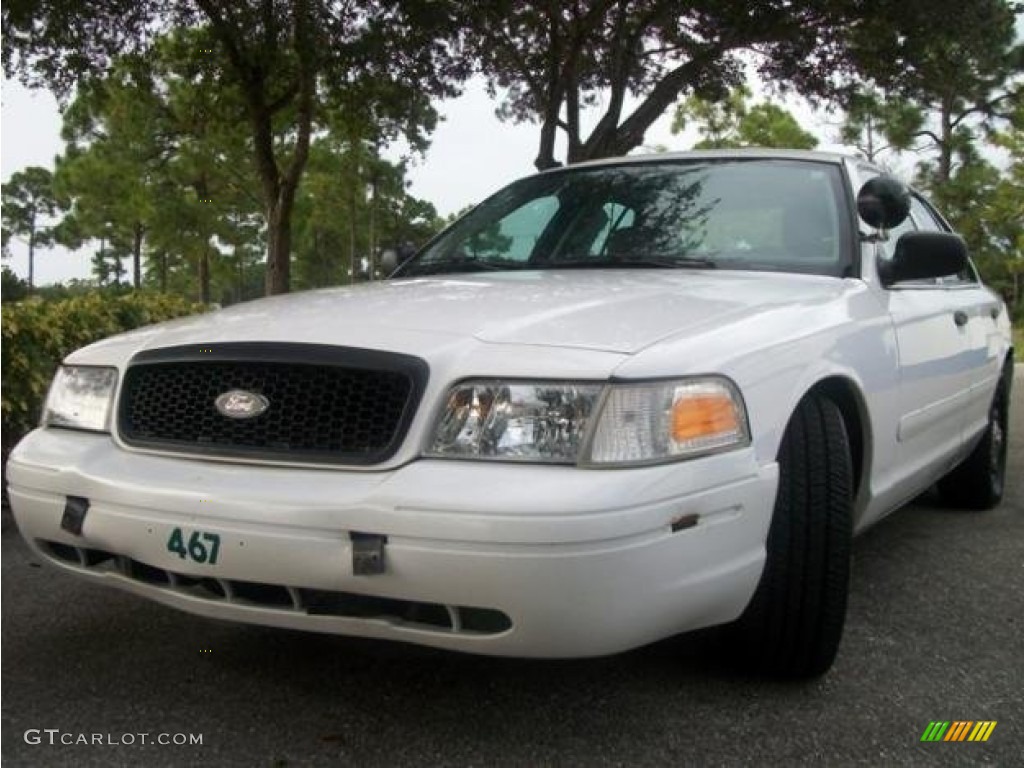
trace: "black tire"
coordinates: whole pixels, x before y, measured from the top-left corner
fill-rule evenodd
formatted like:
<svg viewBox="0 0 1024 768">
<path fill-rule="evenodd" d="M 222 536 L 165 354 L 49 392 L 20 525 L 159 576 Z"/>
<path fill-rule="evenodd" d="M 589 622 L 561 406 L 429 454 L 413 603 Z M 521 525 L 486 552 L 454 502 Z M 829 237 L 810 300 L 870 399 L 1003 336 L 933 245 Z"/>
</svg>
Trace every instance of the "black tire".
<svg viewBox="0 0 1024 768">
<path fill-rule="evenodd" d="M 778 458 L 780 470 L 779 487 L 767 541 L 767 556 L 764 571 L 752 600 L 741 617 L 729 629 L 732 641 L 729 646 L 743 666 L 757 673 L 790 678 L 806 678 L 823 674 L 832 666 L 842 635 L 849 587 L 852 534 L 853 469 L 849 439 L 838 406 L 826 397 L 810 395 L 801 402 L 785 430 Z"/>
<path fill-rule="evenodd" d="M 1004 493 L 1008 442 L 1008 416 L 1010 401 L 1010 383 L 1012 379 L 1012 370 L 1007 368 L 1000 380 L 990 407 L 988 425 L 981 439 L 967 458 L 938 482 L 938 489 L 943 500 L 951 506 L 971 510 L 988 510 L 1000 504 Z"/>
</svg>

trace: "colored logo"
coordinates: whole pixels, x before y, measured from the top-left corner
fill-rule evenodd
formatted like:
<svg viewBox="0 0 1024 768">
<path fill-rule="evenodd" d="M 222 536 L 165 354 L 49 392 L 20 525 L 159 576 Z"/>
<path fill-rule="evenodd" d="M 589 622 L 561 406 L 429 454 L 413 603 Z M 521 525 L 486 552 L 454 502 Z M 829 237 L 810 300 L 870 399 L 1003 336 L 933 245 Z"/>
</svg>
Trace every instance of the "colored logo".
<svg viewBox="0 0 1024 768">
<path fill-rule="evenodd" d="M 249 419 L 259 416 L 267 410 L 270 404 L 268 400 L 260 394 L 243 390 L 231 390 L 218 396 L 214 403 L 217 410 L 226 417 L 234 419 Z"/>
<path fill-rule="evenodd" d="M 935 742 L 939 741 L 956 742 L 968 741 L 977 742 L 987 741 L 991 735 L 997 723 L 996 721 L 931 721 L 920 738 L 921 742 Z"/>
</svg>

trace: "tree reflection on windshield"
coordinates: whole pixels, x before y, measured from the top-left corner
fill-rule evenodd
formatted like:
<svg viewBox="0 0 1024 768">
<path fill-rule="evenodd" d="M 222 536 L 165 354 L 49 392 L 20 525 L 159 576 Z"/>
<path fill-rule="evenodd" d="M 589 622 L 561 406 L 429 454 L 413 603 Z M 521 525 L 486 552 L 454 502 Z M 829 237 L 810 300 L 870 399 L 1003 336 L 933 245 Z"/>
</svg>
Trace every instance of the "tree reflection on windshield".
<svg viewBox="0 0 1024 768">
<path fill-rule="evenodd" d="M 822 162 L 746 159 L 710 162 L 665 161 L 562 169 L 515 182 L 470 212 L 401 269 L 399 276 L 505 269 L 614 268 L 634 265 L 640 267 L 712 267 L 844 275 L 850 260 L 838 204 L 842 181 L 838 166 Z"/>
</svg>

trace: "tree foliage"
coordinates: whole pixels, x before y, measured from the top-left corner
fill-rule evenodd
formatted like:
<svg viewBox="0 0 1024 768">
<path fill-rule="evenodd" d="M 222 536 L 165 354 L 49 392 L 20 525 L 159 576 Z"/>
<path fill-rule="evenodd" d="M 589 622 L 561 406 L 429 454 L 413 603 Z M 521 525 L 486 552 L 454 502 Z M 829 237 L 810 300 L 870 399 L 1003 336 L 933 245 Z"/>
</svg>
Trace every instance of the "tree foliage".
<svg viewBox="0 0 1024 768">
<path fill-rule="evenodd" d="M 945 0 L 936 0 L 926 34 L 898 35 L 888 29 L 889 19 L 866 18 L 858 30 L 862 54 L 863 81 L 845 95 L 846 118 L 841 138 L 873 160 L 888 151 L 916 153 L 914 181 L 929 194 L 965 239 L 986 280 L 1002 291 L 1013 306 L 1020 304 L 1021 229 L 1024 215 L 1019 137 L 1023 124 L 1021 106 L 1024 94 L 1024 46 L 1015 30 L 1015 18 L 1022 10 L 1006 0 L 980 0 L 967 4 Z M 914 4 L 893 8 L 895 27 L 906 26 Z M 992 148 L 1001 146 L 1003 158 Z"/>
<path fill-rule="evenodd" d="M 44 84 L 65 95 L 80 77 L 102 77 L 120 54 L 145 56 L 169 29 L 201 29 L 208 37 L 200 52 L 209 54 L 215 80 L 236 91 L 239 109 L 233 117 L 246 125 L 266 231 L 266 292 L 287 292 L 290 284 L 292 217 L 298 187 L 307 164 L 311 141 L 324 113 L 335 105 L 358 103 L 372 125 L 396 126 L 419 141 L 431 95 L 448 94 L 462 72 L 443 41 L 454 25 L 443 4 L 419 0 L 369 0 L 341 3 L 322 0 L 241 0 L 229 4 L 210 0 L 141 0 L 82 3 L 71 0 L 48 0 L 4 5 L 3 64 L 29 84 Z"/>
<path fill-rule="evenodd" d="M 646 129 L 682 96 L 695 96 L 714 103 L 745 80 L 745 62 L 751 62 L 763 80 L 816 97 L 835 95 L 882 47 L 873 36 L 859 33 L 867 15 L 886 21 L 884 40 L 893 46 L 910 34 L 918 37 L 933 15 L 932 4 L 921 0 L 903 0 L 898 18 L 890 16 L 890 3 L 866 10 L 862 3 L 844 0 L 810 0 L 796 4 L 779 0 L 759 0 L 743 3 L 665 0 L 579 0 L 569 3 L 552 0 L 524 3 L 507 0 L 482 4 L 464 4 L 464 15 L 469 21 L 468 46 L 494 93 L 504 95 L 498 114 L 505 119 L 540 123 L 537 168 L 556 166 L 556 137 L 564 136 L 566 162 L 624 154 L 641 145 Z M 597 111 L 597 120 L 588 134 L 584 129 L 583 110 L 590 108 Z M 776 115 L 762 115 L 770 123 Z"/>
<path fill-rule="evenodd" d="M 242 104 L 236 88 L 216 77 L 218 68 L 207 31 L 194 28 L 154 39 L 146 53 L 115 58 L 105 79 L 88 81 L 65 111 L 63 135 L 68 144 L 56 172 L 57 185 L 72 207 L 58 229 L 62 242 L 71 247 L 95 242 L 94 272 L 101 285 L 119 282 L 121 259 L 133 258 L 137 283 L 189 296 L 201 302 L 229 303 L 258 295 L 264 272 L 261 255 L 265 241 L 258 176 L 244 123 L 237 119 Z M 338 102 L 323 111 L 321 135 L 311 143 L 309 164 L 296 193 L 294 249 L 298 287 L 313 287 L 365 278 L 371 272 L 368 262 L 381 247 L 425 240 L 438 229 L 434 208 L 407 195 L 404 162 L 392 163 L 381 158 L 381 146 L 405 133 L 421 149 L 437 115 L 429 108 L 404 126 L 380 116 L 375 117 Z M 287 120 L 275 126 L 274 144 L 286 145 L 292 138 Z"/>
<path fill-rule="evenodd" d="M 867 16 L 857 30 L 862 79 L 845 97 L 848 120 L 842 134 L 849 143 L 866 147 L 869 157 L 877 155 L 876 136 L 882 136 L 892 150 L 904 151 L 910 149 L 932 153 L 936 157 L 924 180 L 929 187 L 945 185 L 953 177 L 957 161 L 971 162 L 975 145 L 991 130 L 1008 119 L 1014 102 L 1024 90 L 1024 43 L 1018 42 L 1014 21 L 1019 9 L 1005 0 L 979 0 L 966 4 L 949 0 L 936 0 L 931 6 L 927 33 L 899 35 L 893 29 L 908 28 L 917 12 L 915 2 L 896 6 L 884 20 Z"/>
<path fill-rule="evenodd" d="M 751 93 L 744 85 L 732 90 L 723 101 L 713 102 L 695 95 L 689 97 L 676 107 L 671 128 L 673 133 L 681 133 L 690 125 L 696 125 L 703 137 L 693 148 L 702 149 L 745 147 L 812 149 L 817 146 L 818 140 L 813 134 L 803 129 L 792 114 L 777 104 L 768 101 L 752 105 L 748 103 Z"/>
<path fill-rule="evenodd" d="M 29 295 L 27 282 L 18 277 L 8 266 L 4 265 L 0 269 L 0 279 L 2 279 L 2 283 L 0 283 L 0 292 L 3 302 L 11 302 L 20 300 Z"/>
<path fill-rule="evenodd" d="M 1001 170 L 976 154 L 959 164 L 950 180 L 935 190 L 936 197 L 944 207 L 955 228 L 965 236 L 975 260 L 988 282 L 1003 293 L 1018 319 L 1024 309 L 1024 104 L 1019 103 L 1008 125 L 990 136 L 992 143 L 1004 150 L 1008 158 L 1008 165 Z"/>
<path fill-rule="evenodd" d="M 37 247 L 50 245 L 53 241 L 53 218 L 61 208 L 55 196 L 52 173 L 48 169 L 37 166 L 31 166 L 12 174 L 8 182 L 1 185 L 4 255 L 8 253 L 10 238 L 15 237 L 24 238 L 28 249 L 28 291 L 34 288 L 34 273 L 35 251 Z"/>
</svg>

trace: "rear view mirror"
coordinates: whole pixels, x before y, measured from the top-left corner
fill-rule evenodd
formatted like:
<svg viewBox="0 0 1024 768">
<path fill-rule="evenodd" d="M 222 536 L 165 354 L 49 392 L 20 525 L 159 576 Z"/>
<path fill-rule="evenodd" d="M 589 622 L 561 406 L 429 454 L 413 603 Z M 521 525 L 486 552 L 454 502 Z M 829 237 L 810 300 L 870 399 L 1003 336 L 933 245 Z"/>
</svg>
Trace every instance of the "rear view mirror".
<svg viewBox="0 0 1024 768">
<path fill-rule="evenodd" d="M 877 176 L 866 182 L 858 192 L 857 205 L 859 215 L 868 225 L 876 229 L 890 229 L 899 225 L 908 217 L 910 208 L 910 192 L 906 185 L 893 177 L 885 176 Z"/>
<path fill-rule="evenodd" d="M 893 257 L 889 259 L 880 258 L 878 262 L 878 271 L 883 284 L 887 286 L 903 281 L 936 278 L 957 274 L 967 268 L 968 262 L 966 246 L 962 238 L 955 234 L 935 232 L 910 232 L 903 235 L 897 240 Z"/>
</svg>

